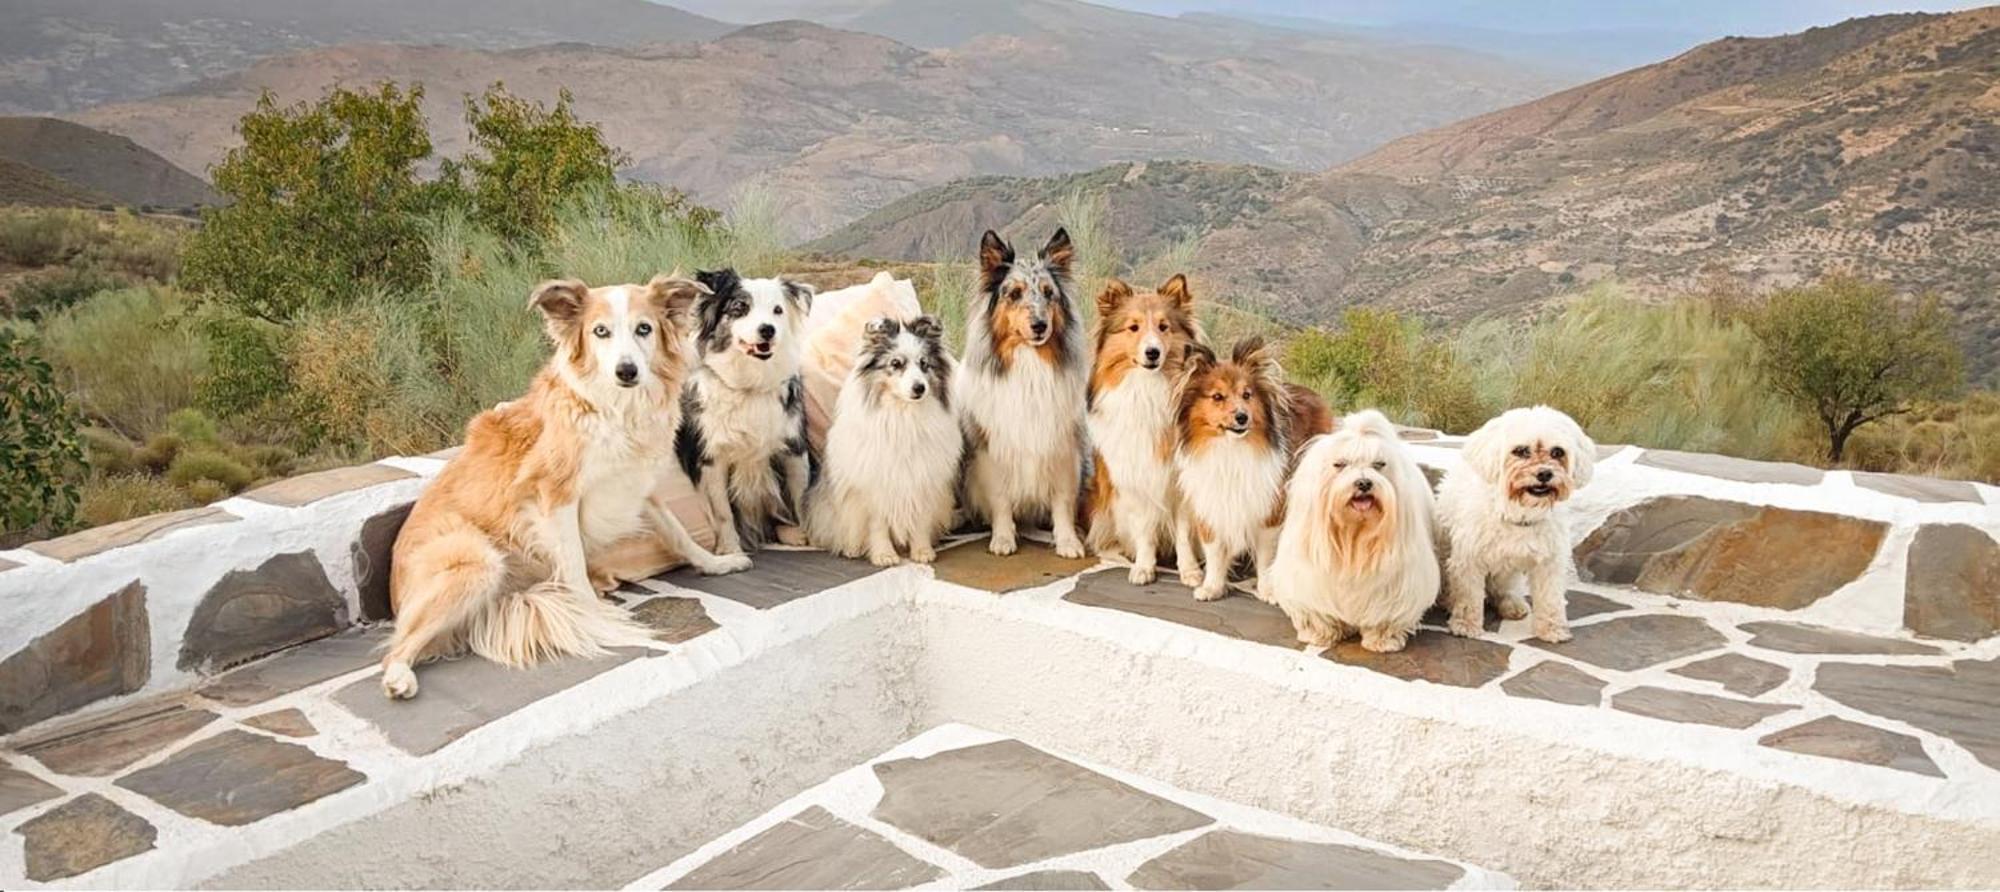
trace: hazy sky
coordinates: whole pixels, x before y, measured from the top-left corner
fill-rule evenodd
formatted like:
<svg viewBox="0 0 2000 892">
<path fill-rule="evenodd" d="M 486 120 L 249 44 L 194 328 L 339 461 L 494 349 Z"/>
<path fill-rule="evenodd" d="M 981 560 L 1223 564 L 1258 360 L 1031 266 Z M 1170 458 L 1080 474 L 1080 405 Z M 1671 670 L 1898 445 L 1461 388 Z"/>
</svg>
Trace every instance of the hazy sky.
<svg viewBox="0 0 2000 892">
<path fill-rule="evenodd" d="M 1957 10 L 1986 5 L 1980 2 L 1883 2 L 1879 0 L 1598 0 L 1312 0 L 1098 0 L 1116 6 L 1166 14 L 1198 10 L 1308 17 L 1353 24 L 1394 25 L 1433 23 L 1500 30 L 1546 32 L 1630 28 L 1686 32 L 1705 40 L 1728 35 L 1759 36 L 1793 32 L 1850 18 L 1892 12 Z"/>
</svg>

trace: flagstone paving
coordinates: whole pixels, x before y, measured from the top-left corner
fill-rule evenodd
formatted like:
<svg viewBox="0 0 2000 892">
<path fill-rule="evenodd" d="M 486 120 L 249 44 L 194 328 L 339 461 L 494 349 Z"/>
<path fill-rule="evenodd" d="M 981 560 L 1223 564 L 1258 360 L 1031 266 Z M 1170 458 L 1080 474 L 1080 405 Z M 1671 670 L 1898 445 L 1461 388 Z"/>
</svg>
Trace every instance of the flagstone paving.
<svg viewBox="0 0 2000 892">
<path fill-rule="evenodd" d="M 875 574 L 879 570 L 866 562 L 846 560 L 820 551 L 767 549 L 754 554 L 752 568 L 741 572 L 717 576 L 704 576 L 689 568 L 676 569 L 655 578 L 679 588 L 704 592 L 760 609 L 768 609 Z"/>
<path fill-rule="evenodd" d="M 990 553 L 988 538 L 979 538 L 950 547 L 940 552 L 933 566 L 936 579 L 1001 594 L 1048 584 L 1091 568 L 1099 562 L 1095 558 L 1075 559 L 1059 557 L 1050 545 L 1032 540 L 1020 540 L 1016 554 L 1002 557 Z"/>
<path fill-rule="evenodd" d="M 1572 628 L 1573 640 L 1555 644 L 1534 640 L 1530 645 L 1604 668 L 1626 671 L 1636 670 L 1723 647 L 1728 640 L 1703 620 L 1695 617 L 1663 615 L 1640 615 L 1614 618 Z"/>
<path fill-rule="evenodd" d="M 298 708 L 288 708 L 242 719 L 242 724 L 250 727 L 293 738 L 304 738 L 316 736 L 319 732 L 307 716 Z"/>
<path fill-rule="evenodd" d="M 1891 768 L 1936 777 L 1944 776 L 1924 750 L 1921 741 L 1914 737 L 1831 716 L 1827 716 L 1766 735 L 1759 740 L 1760 745 L 1796 752 Z"/>
<path fill-rule="evenodd" d="M 1578 668 L 1556 661 L 1545 661 L 1536 664 L 1501 683 L 1501 689 L 1512 696 L 1538 699 L 1578 706 L 1598 706 L 1602 699 L 1602 692 L 1607 683 Z"/>
<path fill-rule="evenodd" d="M 1387 889 L 1406 890 L 1445 889 L 1465 874 L 1463 868 L 1441 861 L 1402 858 L 1357 846 L 1289 840 L 1220 829 L 1201 836 L 1142 865 L 1127 881 L 1136 888 L 1172 890 L 1227 889 Z"/>
<path fill-rule="evenodd" d="M 1716 682 L 1732 693 L 1752 697 L 1766 693 L 1784 683 L 1789 677 L 1789 671 L 1783 666 L 1739 654 L 1730 653 L 1687 664 L 1668 671 L 1689 678 Z"/>
<path fill-rule="evenodd" d="M 227 826 L 244 825 L 365 782 L 366 778 L 343 763 L 318 756 L 308 748 L 239 730 L 231 730 L 203 739 L 155 765 L 118 780 L 117 785 L 144 795 L 182 814 Z"/>
<path fill-rule="evenodd" d="M 113 774 L 193 733 L 216 719 L 216 713 L 201 709 L 190 709 L 179 703 L 150 702 L 123 710 L 106 717 L 64 727 L 52 735 L 16 743 L 20 750 L 58 773 L 80 776 L 101 776 Z"/>
<path fill-rule="evenodd" d="M 645 651 L 623 648 L 599 659 L 561 659 L 528 669 L 514 669 L 472 656 L 433 662 L 417 668 L 421 696 L 412 700 L 391 700 L 383 694 L 379 678 L 372 675 L 354 681 L 338 691 L 332 698 L 348 711 L 374 724 L 395 746 L 415 756 L 432 753 L 472 731 L 531 704 L 641 656 Z"/>
<path fill-rule="evenodd" d="M 97 793 L 89 793 L 67 802 L 22 824 L 15 832 L 23 837 L 27 877 L 39 883 L 80 875 L 98 867 L 153 849 L 157 838 L 157 828 Z"/>
<path fill-rule="evenodd" d="M 822 808 L 814 807 L 805 810 L 727 852 L 666 887 L 670 889 L 901 889 L 932 881 L 943 871 L 914 857 L 880 836 L 841 820 Z"/>
<path fill-rule="evenodd" d="M 630 608 L 634 619 L 654 631 L 654 638 L 665 643 L 681 643 L 721 627 L 709 615 L 697 599 L 671 596 L 659 596 L 642 601 Z"/>
</svg>

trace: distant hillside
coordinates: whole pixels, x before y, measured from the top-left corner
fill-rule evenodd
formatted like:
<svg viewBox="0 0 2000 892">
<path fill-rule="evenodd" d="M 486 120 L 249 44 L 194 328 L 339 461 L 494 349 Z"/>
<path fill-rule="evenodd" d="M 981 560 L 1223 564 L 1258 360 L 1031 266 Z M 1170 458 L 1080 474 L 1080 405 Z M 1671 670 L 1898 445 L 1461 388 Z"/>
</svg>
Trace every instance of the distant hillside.
<svg viewBox="0 0 2000 892">
<path fill-rule="evenodd" d="M 186 208 L 217 203 L 221 198 L 207 183 L 126 138 L 67 121 L 33 117 L 0 117 L 0 158 L 40 172 L 45 179 L 65 184 L 62 188 L 10 169 L 8 191 L 39 192 L 44 200 L 22 199 L 21 203 L 79 205 L 111 203 L 140 207 Z"/>
<path fill-rule="evenodd" d="M 239 71 L 266 56 L 343 43 L 378 41 L 485 48 L 504 48 L 569 41 L 617 46 L 712 39 L 735 26 L 643 0 L 361 0 L 0 0 L 0 114 L 69 112 L 102 103 L 151 96 L 208 78 Z"/>
<path fill-rule="evenodd" d="M 115 204 L 110 197 L 83 188 L 31 166 L 0 157 L 0 205 L 23 205 L 41 207 L 92 207 Z"/>
<path fill-rule="evenodd" d="M 1293 177 L 1202 237 L 1200 253 L 1212 276 L 1227 277 L 1241 298 L 1291 320 L 1325 320 L 1359 303 L 1389 305 L 1443 319 L 1527 312 L 1593 280 L 1612 276 L 1648 294 L 1690 289 L 1715 272 L 1766 287 L 1799 283 L 1833 271 L 1852 271 L 1945 296 L 1966 321 L 1967 344 L 1980 374 L 1993 375 L 2000 358 L 2000 133 L 2000 6 L 1954 14 L 1862 18 L 1781 38 L 1719 40 L 1669 60 L 1399 141 L 1323 174 Z M 828 245 L 902 227 L 880 214 L 823 240 Z M 941 220 L 957 213 L 926 192 L 902 202 Z M 896 246 L 891 239 L 857 242 L 856 252 Z"/>
</svg>

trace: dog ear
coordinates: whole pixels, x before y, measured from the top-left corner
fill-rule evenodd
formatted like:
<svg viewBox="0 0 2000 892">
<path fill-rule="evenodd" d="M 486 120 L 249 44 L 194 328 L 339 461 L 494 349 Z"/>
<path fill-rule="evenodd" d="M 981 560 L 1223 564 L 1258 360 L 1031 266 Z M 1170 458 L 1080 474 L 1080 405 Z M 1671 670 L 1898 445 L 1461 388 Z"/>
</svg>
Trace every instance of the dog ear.
<svg viewBox="0 0 2000 892">
<path fill-rule="evenodd" d="M 1461 448 L 1461 459 L 1465 466 L 1489 484 L 1498 483 L 1503 470 L 1505 453 L 1508 448 L 1504 435 L 1504 426 L 1500 423 L 1504 415 L 1490 420 L 1470 435 Z"/>
<path fill-rule="evenodd" d="M 1112 278 L 1107 281 L 1105 286 L 1096 299 L 1097 310 L 1101 319 L 1115 312 L 1122 303 L 1133 295 L 1131 287 L 1118 278 Z"/>
<path fill-rule="evenodd" d="M 551 338 L 557 341 L 563 341 L 579 322 L 589 289 L 583 282 L 571 279 L 544 281 L 531 293 L 530 306 L 541 313 L 544 318 L 546 328 Z"/>
<path fill-rule="evenodd" d="M 982 271 L 990 278 L 998 271 L 1012 264 L 1015 258 L 1012 248 L 994 231 L 989 229 L 983 234 L 980 245 L 979 256 Z"/>
<path fill-rule="evenodd" d="M 944 333 L 942 323 L 935 317 L 927 314 L 919 316 L 908 323 L 909 330 L 919 338 L 928 341 L 940 341 Z"/>
<path fill-rule="evenodd" d="M 1185 275 L 1177 273 L 1159 287 L 1158 293 L 1172 300 L 1180 309 L 1185 310 L 1191 305 L 1193 298 Z"/>
<path fill-rule="evenodd" d="M 812 303 L 816 295 L 816 289 L 809 284 L 787 280 L 781 280 L 787 299 L 794 303 L 801 313 L 810 313 Z"/>
<path fill-rule="evenodd" d="M 1581 488 L 1589 483 L 1593 476 L 1597 450 L 1594 440 L 1588 436 L 1576 422 L 1566 414 L 1559 413 L 1568 430 L 1568 437 L 1571 441 L 1569 449 L 1571 460 L 1571 475 L 1574 488 Z"/>
<path fill-rule="evenodd" d="M 698 281 L 686 278 L 677 269 L 672 274 L 657 275 L 650 280 L 647 287 L 647 297 L 666 321 L 677 330 L 684 331 L 688 329 L 693 317 L 693 305 L 699 298 L 711 294 L 709 287 Z"/>
<path fill-rule="evenodd" d="M 1069 272 L 1073 256 L 1073 245 L 1065 228 L 1059 227 L 1041 251 L 1042 259 L 1059 275 L 1066 276 Z"/>
<path fill-rule="evenodd" d="M 1211 370 L 1217 364 L 1217 356 L 1207 345 L 1196 342 L 1189 342 L 1184 349 L 1181 375 L 1175 385 L 1175 393 L 1184 397 L 1189 387 L 1201 376 Z"/>
<path fill-rule="evenodd" d="M 871 342 L 887 341 L 896 337 L 900 332 L 902 327 L 896 319 L 886 316 L 874 318 L 865 325 L 865 334 Z"/>
</svg>

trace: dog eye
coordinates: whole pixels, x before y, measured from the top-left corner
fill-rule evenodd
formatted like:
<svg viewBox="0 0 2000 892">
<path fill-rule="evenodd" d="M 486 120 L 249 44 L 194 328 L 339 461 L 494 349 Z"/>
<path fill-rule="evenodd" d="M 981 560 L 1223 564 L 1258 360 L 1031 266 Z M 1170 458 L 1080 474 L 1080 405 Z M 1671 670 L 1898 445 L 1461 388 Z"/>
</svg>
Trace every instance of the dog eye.
<svg viewBox="0 0 2000 892">
<path fill-rule="evenodd" d="M 1387 464 L 1383 461 L 1380 460 L 1373 462 L 1372 466 L 1374 470 L 1380 471 L 1384 469 Z"/>
<path fill-rule="evenodd" d="M 1159 332 L 1164 333 L 1169 330 L 1169 326 L 1164 322 L 1160 322 L 1157 327 Z"/>
<path fill-rule="evenodd" d="M 1517 446 L 1512 451 L 1512 455 L 1517 458 L 1529 458 L 1533 452 L 1528 446 Z"/>
<path fill-rule="evenodd" d="M 653 328 L 651 324 L 642 322 L 636 327 L 635 332 L 638 337 L 648 337 L 653 332 Z"/>
<path fill-rule="evenodd" d="M 1567 452 L 1561 447 L 1555 447 L 1550 450 L 1551 458 L 1559 460 L 1563 459 Z"/>
<path fill-rule="evenodd" d="M 775 306 L 773 309 L 773 314 L 776 316 L 780 316 L 784 314 L 784 310 L 782 306 Z"/>
<path fill-rule="evenodd" d="M 1347 461 L 1336 461 L 1333 466 L 1337 470 L 1344 470 L 1348 465 Z"/>
<path fill-rule="evenodd" d="M 1140 325 L 1136 322 L 1132 322 L 1128 327 L 1128 332 L 1136 332 L 1140 330 Z"/>
<path fill-rule="evenodd" d="M 889 364 L 890 369 L 894 371 L 901 371 L 905 368 L 906 364 L 903 359 L 898 358 L 896 359 L 892 359 Z"/>
<path fill-rule="evenodd" d="M 611 333 L 610 329 L 605 325 L 599 324 L 593 328 L 593 334 L 599 338 L 608 338 Z"/>
<path fill-rule="evenodd" d="M 1250 400 L 1254 398 L 1254 391 L 1246 389 L 1241 395 L 1244 400 Z"/>
<path fill-rule="evenodd" d="M 1217 391 L 1211 395 L 1212 401 L 1219 403 L 1225 401 L 1226 395 Z"/>
</svg>

